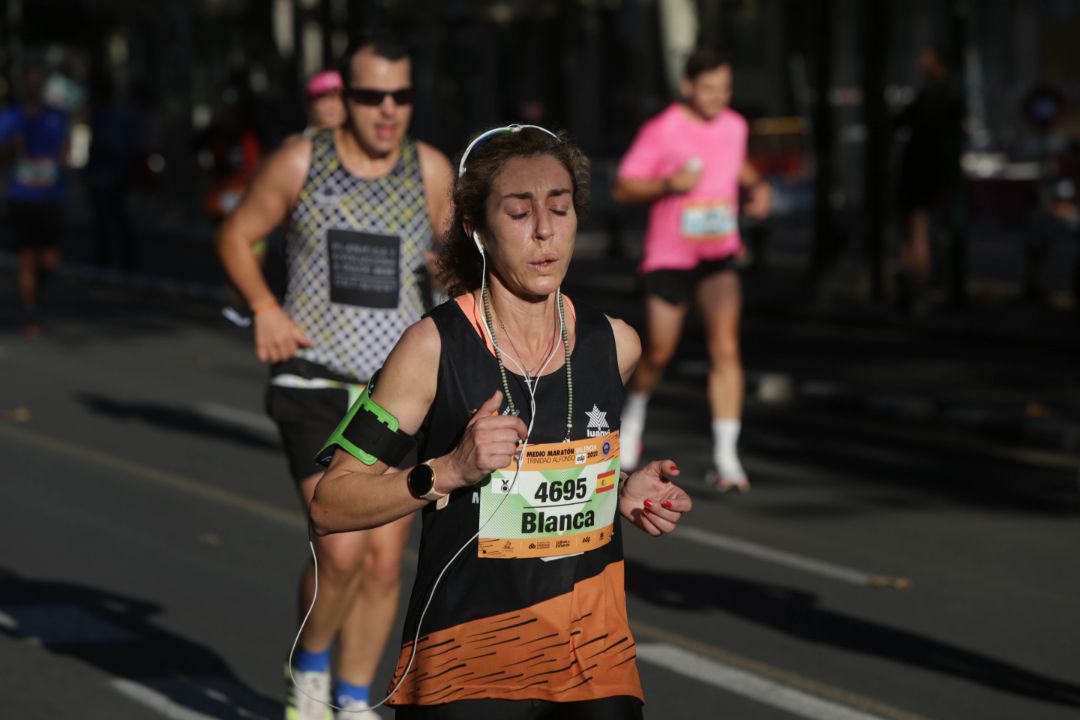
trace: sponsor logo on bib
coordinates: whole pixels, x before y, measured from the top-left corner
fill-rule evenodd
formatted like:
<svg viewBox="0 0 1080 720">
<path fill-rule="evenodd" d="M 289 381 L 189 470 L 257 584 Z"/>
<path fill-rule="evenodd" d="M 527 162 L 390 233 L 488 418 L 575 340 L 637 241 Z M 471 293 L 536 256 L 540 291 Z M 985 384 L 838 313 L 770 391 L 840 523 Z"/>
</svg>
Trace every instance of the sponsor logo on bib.
<svg viewBox="0 0 1080 720">
<path fill-rule="evenodd" d="M 606 411 L 601 411 L 595 403 L 591 411 L 586 411 L 588 422 L 586 430 L 588 437 L 598 437 L 606 435 L 610 432 L 608 423 L 606 419 Z"/>
</svg>

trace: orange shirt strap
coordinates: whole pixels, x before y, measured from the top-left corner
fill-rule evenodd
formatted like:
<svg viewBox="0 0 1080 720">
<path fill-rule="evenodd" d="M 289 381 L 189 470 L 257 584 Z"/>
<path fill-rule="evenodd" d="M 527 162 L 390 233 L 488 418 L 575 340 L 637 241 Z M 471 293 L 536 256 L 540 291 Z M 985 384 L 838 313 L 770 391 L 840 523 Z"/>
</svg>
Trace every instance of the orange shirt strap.
<svg viewBox="0 0 1080 720">
<path fill-rule="evenodd" d="M 476 299 L 474 294 L 470 292 L 457 296 L 455 300 L 464 315 L 468 318 L 474 329 L 483 340 L 489 352 L 494 355 L 494 348 L 488 333 L 485 329 L 483 311 Z M 563 295 L 564 304 L 569 311 L 576 328 L 576 310 L 569 296 Z"/>
</svg>

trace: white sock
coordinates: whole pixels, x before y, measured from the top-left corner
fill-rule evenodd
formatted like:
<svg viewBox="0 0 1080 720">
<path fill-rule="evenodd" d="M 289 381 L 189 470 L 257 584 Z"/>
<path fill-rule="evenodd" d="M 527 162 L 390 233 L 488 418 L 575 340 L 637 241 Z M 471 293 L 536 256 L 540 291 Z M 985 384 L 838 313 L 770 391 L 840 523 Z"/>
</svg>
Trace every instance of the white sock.
<svg viewBox="0 0 1080 720">
<path fill-rule="evenodd" d="M 715 468 L 723 476 L 745 478 L 745 473 L 738 457 L 737 448 L 738 439 L 741 429 L 741 421 L 729 419 L 718 419 L 712 421 L 712 429 L 714 441 L 714 450 L 713 454 Z"/>
<path fill-rule="evenodd" d="M 621 418 L 620 435 L 620 463 L 623 469 L 630 470 L 635 469 L 640 459 L 641 443 L 645 421 L 646 409 L 650 393 L 632 392 L 627 394 Z"/>
</svg>

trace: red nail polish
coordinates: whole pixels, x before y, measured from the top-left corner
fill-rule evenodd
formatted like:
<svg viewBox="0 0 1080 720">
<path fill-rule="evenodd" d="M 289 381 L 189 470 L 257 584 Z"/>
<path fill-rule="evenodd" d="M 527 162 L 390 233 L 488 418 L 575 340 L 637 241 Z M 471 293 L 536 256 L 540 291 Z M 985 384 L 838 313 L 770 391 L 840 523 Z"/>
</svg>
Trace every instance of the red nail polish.
<svg viewBox="0 0 1080 720">
<path fill-rule="evenodd" d="M 678 466 L 673 463 L 672 464 L 672 471 L 678 472 L 679 470 Z"/>
<path fill-rule="evenodd" d="M 664 502 L 660 504 L 666 509 L 670 509 L 672 505 L 673 504 L 669 501 L 664 501 Z"/>
<path fill-rule="evenodd" d="M 649 513 L 649 509 L 647 508 L 643 508 L 642 510 L 642 514 L 644 515 L 648 515 Z"/>
<path fill-rule="evenodd" d="M 653 504 L 649 499 L 645 499 L 644 501 L 644 505 L 646 508 L 650 508 L 654 505 Z"/>
</svg>

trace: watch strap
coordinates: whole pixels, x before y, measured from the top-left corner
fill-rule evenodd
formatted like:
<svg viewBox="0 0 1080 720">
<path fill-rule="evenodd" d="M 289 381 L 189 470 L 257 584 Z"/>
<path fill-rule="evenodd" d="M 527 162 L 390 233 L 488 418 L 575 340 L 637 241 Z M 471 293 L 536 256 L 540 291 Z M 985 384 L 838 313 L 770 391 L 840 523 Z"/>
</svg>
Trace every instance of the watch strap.
<svg viewBox="0 0 1080 720">
<path fill-rule="evenodd" d="M 436 509 L 440 510 L 445 507 L 449 500 L 449 493 L 438 492 L 435 487 L 437 480 L 437 475 L 435 470 L 428 462 L 419 463 L 428 467 L 432 476 L 432 488 L 419 499 L 436 502 Z"/>
</svg>

